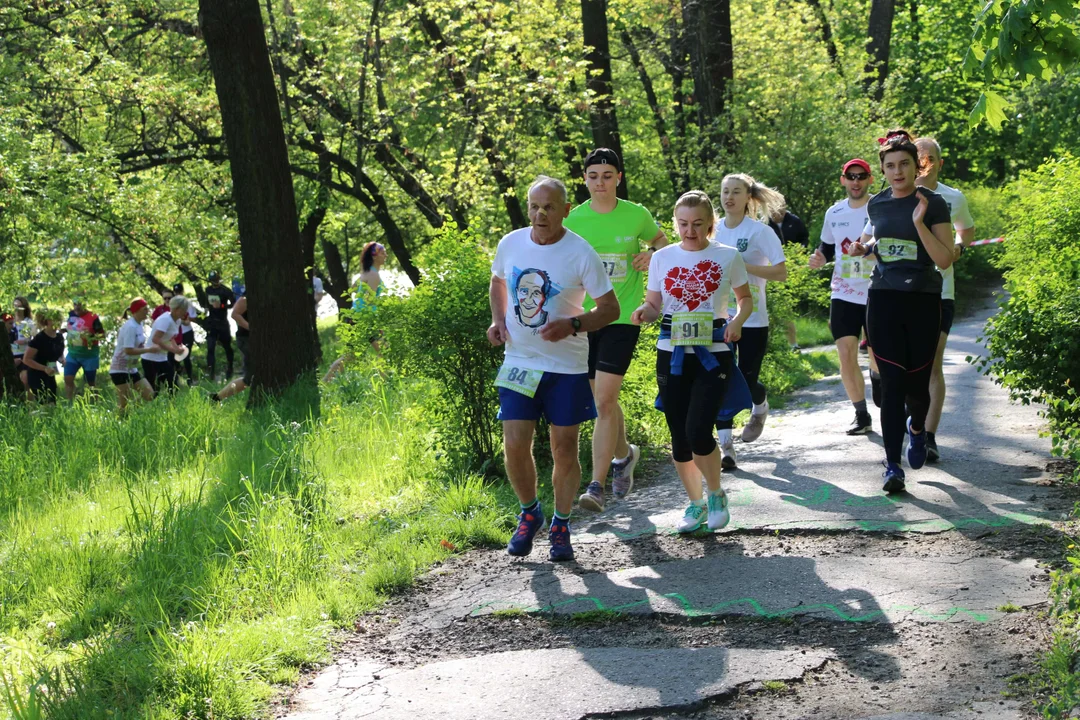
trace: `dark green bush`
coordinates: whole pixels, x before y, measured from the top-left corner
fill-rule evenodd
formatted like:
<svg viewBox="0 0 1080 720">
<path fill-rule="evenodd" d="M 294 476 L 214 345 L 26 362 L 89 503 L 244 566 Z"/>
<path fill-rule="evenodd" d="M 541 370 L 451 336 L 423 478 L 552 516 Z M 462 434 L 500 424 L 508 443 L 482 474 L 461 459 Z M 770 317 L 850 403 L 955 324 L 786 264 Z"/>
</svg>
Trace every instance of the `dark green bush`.
<svg viewBox="0 0 1080 720">
<path fill-rule="evenodd" d="M 1080 308 L 1080 208 L 1076 205 L 1080 194 L 1080 159 L 1067 155 L 1024 175 L 1018 183 L 1022 188 L 1010 212 L 1003 261 L 1008 294 L 1001 311 L 986 325 L 987 356 L 978 360 L 980 368 L 1009 390 L 1012 397 L 1023 403 L 1046 403 L 1045 416 L 1049 421 L 1055 454 L 1080 460 L 1080 402 L 1076 390 L 1080 377 Z"/>
<path fill-rule="evenodd" d="M 490 346 L 485 331 L 490 324 L 489 287 L 492 256 L 471 233 L 452 227 L 443 230 L 416 259 L 423 281 L 406 296 L 385 295 L 368 301 L 373 307 L 350 313 L 355 324 L 342 326 L 345 343 L 357 355 L 369 353 L 369 338 L 379 337 L 381 359 L 399 376 L 425 378 L 437 388 L 435 401 L 426 404 L 425 417 L 438 433 L 440 445 L 455 466 L 465 470 L 490 469 L 498 451 L 501 433 L 497 419 L 498 399 L 493 381 L 502 360 L 503 349 Z"/>
</svg>

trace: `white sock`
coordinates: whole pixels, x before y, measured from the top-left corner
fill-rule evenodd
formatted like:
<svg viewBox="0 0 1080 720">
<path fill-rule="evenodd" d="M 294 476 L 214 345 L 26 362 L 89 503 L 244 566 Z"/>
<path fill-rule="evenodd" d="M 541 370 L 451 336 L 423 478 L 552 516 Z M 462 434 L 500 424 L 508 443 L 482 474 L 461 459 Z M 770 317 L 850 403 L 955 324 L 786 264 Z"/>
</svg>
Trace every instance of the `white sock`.
<svg viewBox="0 0 1080 720">
<path fill-rule="evenodd" d="M 767 400 L 760 404 L 754 404 L 752 410 L 752 414 L 759 415 L 767 413 L 769 409 L 769 405 Z"/>
<path fill-rule="evenodd" d="M 718 439 L 719 444 L 723 445 L 731 442 L 732 436 L 732 429 L 720 429 L 717 431 Z"/>
<path fill-rule="evenodd" d="M 707 503 L 705 499 L 703 498 L 701 499 L 692 501 L 692 504 L 698 507 L 706 507 Z"/>
</svg>

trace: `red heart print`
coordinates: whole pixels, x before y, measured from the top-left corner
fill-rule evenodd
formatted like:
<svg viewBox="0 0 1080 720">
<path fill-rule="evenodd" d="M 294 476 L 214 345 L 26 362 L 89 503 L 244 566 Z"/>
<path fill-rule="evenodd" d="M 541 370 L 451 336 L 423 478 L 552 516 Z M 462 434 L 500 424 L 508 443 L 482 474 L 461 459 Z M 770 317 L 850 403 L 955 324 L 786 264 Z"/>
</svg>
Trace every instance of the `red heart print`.
<svg viewBox="0 0 1080 720">
<path fill-rule="evenodd" d="M 709 300 L 719 288 L 723 273 L 722 266 L 712 260 L 703 260 L 690 269 L 679 267 L 672 268 L 667 274 L 664 281 L 665 291 L 672 297 L 684 304 L 688 311 L 693 311 L 703 303 Z"/>
</svg>

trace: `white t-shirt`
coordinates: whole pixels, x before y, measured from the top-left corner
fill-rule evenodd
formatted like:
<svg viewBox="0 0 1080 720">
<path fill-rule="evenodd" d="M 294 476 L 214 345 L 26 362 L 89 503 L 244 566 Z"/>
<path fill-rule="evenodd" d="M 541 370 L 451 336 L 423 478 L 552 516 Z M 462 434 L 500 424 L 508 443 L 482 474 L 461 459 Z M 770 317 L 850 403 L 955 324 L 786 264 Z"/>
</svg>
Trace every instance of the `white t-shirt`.
<svg viewBox="0 0 1080 720">
<path fill-rule="evenodd" d="M 728 298 L 733 288 L 747 283 L 749 279 L 742 256 L 735 248 L 712 241 L 705 249 L 698 251 L 687 251 L 678 244 L 669 245 L 654 253 L 650 263 L 647 289 L 662 293 L 662 315 L 671 315 L 675 313 L 711 311 L 714 319 L 728 317 Z M 656 346 L 660 350 L 672 351 L 671 339 L 659 339 Z M 708 346 L 711 352 L 728 351 L 727 345 L 721 341 Z"/>
<path fill-rule="evenodd" d="M 110 373 L 124 373 L 133 374 L 138 371 L 140 357 L 150 357 L 147 355 L 142 356 L 136 355 L 128 355 L 124 353 L 124 348 L 140 348 L 145 347 L 146 339 L 144 327 L 130 316 L 121 327 L 118 333 L 115 348 L 109 370 Z"/>
<path fill-rule="evenodd" d="M 974 222 L 965 195 L 959 190 L 938 182 L 937 186 L 933 191 L 943 197 L 949 206 L 953 225 L 957 231 L 968 229 L 974 227 Z M 940 270 L 943 279 L 942 298 L 949 300 L 955 299 L 955 284 L 954 269 L 951 265 L 944 270 Z"/>
<path fill-rule="evenodd" d="M 612 291 L 613 287 L 599 255 L 583 238 L 567 229 L 561 240 L 549 245 L 539 245 L 531 240 L 531 228 L 522 228 L 509 233 L 500 240 L 492 266 L 493 274 L 506 282 L 508 295 L 505 321 L 510 338 L 505 347 L 505 358 L 521 368 L 566 374 L 579 374 L 588 372 L 588 336 L 584 331 L 556 342 L 544 341 L 539 334 L 541 329 L 550 320 L 573 317 L 583 314 L 583 302 L 586 293 L 594 299 Z"/>
<path fill-rule="evenodd" d="M 150 336 L 150 341 L 152 344 L 154 336 L 157 331 L 161 331 L 164 333 L 160 339 L 163 344 L 166 341 L 172 341 L 179 330 L 179 325 L 172 317 L 171 312 L 166 312 L 159 316 L 152 324 Z M 163 362 L 168 361 L 168 352 L 155 352 L 142 355 L 142 358 L 148 361 Z"/>
<path fill-rule="evenodd" d="M 775 265 L 785 262 L 785 258 L 780 240 L 772 229 L 767 225 L 747 216 L 736 228 L 728 228 L 723 220 L 718 223 L 714 241 L 739 250 L 746 265 Z M 766 295 L 766 279 L 748 274 L 751 293 L 755 311 L 743 326 L 754 328 L 769 326 Z"/>
<path fill-rule="evenodd" d="M 862 305 L 866 304 L 871 272 L 876 261 L 872 258 L 848 256 L 848 247 L 859 239 L 868 222 L 867 203 L 858 208 L 851 208 L 848 197 L 829 207 L 821 233 L 821 243 L 836 246 L 831 287 L 832 291 L 831 298 Z"/>
</svg>

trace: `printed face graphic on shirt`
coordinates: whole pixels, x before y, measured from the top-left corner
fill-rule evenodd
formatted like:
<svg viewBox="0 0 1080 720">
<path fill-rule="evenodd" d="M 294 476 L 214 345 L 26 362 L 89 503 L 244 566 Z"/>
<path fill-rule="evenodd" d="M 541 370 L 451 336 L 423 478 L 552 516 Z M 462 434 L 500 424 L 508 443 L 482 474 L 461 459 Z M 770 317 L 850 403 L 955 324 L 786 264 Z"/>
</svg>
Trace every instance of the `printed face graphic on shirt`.
<svg viewBox="0 0 1080 720">
<path fill-rule="evenodd" d="M 747 238 L 739 238 L 737 241 L 737 248 L 740 252 L 744 252 L 748 249 L 749 239 Z"/>
<path fill-rule="evenodd" d="M 664 280 L 664 289 L 669 295 L 685 305 L 686 309 L 691 312 L 711 299 L 714 293 L 719 289 L 724 269 L 716 262 L 709 260 L 703 260 L 690 269 L 681 267 L 675 267 L 670 270 Z"/>
<path fill-rule="evenodd" d="M 522 270 L 515 267 L 512 274 L 512 289 L 515 306 L 515 314 L 520 324 L 526 327 L 538 328 L 546 324 L 548 313 L 544 308 L 548 301 L 560 292 L 561 288 L 551 281 L 549 275 L 543 270 L 532 268 Z"/>
</svg>

